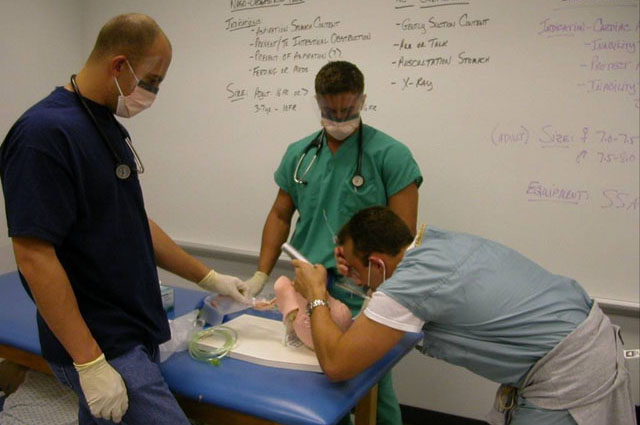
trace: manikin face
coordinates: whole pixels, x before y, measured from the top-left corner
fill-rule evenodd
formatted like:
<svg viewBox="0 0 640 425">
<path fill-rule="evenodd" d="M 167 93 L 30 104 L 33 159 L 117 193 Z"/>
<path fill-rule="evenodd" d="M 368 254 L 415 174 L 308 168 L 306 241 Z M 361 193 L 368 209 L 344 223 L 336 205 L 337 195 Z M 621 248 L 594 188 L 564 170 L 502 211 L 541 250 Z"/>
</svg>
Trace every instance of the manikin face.
<svg viewBox="0 0 640 425">
<path fill-rule="evenodd" d="M 386 269 L 383 259 L 373 254 L 369 258 L 368 264 L 364 264 L 361 260 L 360 257 L 354 254 L 354 248 L 352 239 L 348 238 L 343 247 L 343 255 L 351 267 L 354 268 L 360 277 L 359 285 L 374 291 L 384 282 Z"/>
</svg>

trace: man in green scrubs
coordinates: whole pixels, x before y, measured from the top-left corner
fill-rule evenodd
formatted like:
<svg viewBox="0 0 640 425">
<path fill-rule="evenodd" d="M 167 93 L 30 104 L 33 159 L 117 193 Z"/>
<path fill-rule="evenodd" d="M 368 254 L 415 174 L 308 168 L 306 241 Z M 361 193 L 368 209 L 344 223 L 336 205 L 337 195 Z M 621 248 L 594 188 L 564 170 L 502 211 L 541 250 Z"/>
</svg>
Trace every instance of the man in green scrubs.
<svg viewBox="0 0 640 425">
<path fill-rule="evenodd" d="M 422 181 L 421 172 L 407 147 L 383 132 L 363 123 L 360 116 L 365 100 L 363 75 L 355 65 L 344 61 L 327 63 L 318 73 L 315 80 L 316 97 L 321 114 L 322 129 L 315 132 L 289 146 L 274 176 L 279 189 L 274 203 L 267 217 L 263 231 L 258 269 L 252 278 L 247 281 L 254 296 L 261 291 L 280 254 L 280 248 L 289 235 L 293 215 L 296 210 L 299 215 L 290 243 L 313 263 L 320 263 L 329 270 L 328 284 L 331 295 L 348 305 L 355 316 L 360 310 L 363 299 L 335 285 L 346 278 L 337 274 L 334 253 L 336 232 L 358 211 L 368 206 L 379 205 L 388 206 L 405 221 L 414 234 L 416 229 L 418 198 L 418 188 Z M 389 372 L 379 383 L 377 416 L 379 424 L 402 425 L 399 406 Z"/>
</svg>

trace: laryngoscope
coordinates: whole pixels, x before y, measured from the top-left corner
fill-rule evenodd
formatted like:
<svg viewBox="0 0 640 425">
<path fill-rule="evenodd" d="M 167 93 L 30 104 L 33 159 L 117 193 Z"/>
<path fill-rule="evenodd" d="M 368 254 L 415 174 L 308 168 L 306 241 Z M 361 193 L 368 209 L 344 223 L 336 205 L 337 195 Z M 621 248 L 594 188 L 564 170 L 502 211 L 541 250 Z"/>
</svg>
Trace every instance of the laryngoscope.
<svg viewBox="0 0 640 425">
<path fill-rule="evenodd" d="M 298 251 L 291 245 L 289 243 L 285 242 L 282 246 L 282 250 L 292 259 L 296 259 L 310 264 L 310 262 Z"/>
<path fill-rule="evenodd" d="M 365 293 L 358 286 L 344 282 L 335 282 L 334 285 L 340 287 L 354 295 L 358 296 L 364 299 L 369 299 L 370 297 Z M 299 260 L 310 264 L 310 262 L 298 251 L 292 246 L 288 243 L 284 243 L 282 246 L 282 249 L 290 258 Z"/>
</svg>

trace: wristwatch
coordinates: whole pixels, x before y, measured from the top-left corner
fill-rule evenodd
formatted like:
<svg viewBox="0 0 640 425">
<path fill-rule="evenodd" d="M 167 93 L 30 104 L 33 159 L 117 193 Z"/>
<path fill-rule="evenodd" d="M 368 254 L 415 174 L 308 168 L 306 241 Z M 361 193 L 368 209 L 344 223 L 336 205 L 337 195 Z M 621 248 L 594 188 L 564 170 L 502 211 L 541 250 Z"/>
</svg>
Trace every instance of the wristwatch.
<svg viewBox="0 0 640 425">
<path fill-rule="evenodd" d="M 307 304 L 307 313 L 310 317 L 311 315 L 313 310 L 317 307 L 321 306 L 325 306 L 329 308 L 328 302 L 326 300 L 322 299 L 314 299 Z"/>
</svg>

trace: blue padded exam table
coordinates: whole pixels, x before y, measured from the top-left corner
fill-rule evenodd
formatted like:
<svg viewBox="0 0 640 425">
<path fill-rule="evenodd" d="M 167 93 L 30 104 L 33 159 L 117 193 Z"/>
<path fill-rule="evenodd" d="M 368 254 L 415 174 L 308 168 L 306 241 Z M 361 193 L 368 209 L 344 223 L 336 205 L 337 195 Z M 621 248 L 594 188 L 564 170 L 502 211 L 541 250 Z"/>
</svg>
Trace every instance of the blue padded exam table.
<svg viewBox="0 0 640 425">
<path fill-rule="evenodd" d="M 324 374 L 267 367 L 225 357 L 217 367 L 193 360 L 185 351 L 172 355 L 161 367 L 165 380 L 189 417 L 218 424 L 269 424 L 278 423 L 290 425 L 325 424 L 335 424 L 356 405 L 356 424 L 366 424 L 375 423 L 375 408 L 377 397 L 377 382 L 387 372 L 421 339 L 422 334 L 407 334 L 397 346 L 376 364 L 353 379 L 340 383 L 331 383 Z M 0 275 L 0 356 L 42 372 L 51 373 L 46 362 L 42 359 L 35 316 L 35 306 L 22 287 L 17 272 Z M 200 306 L 206 293 L 175 287 L 174 310 L 169 317 L 182 315 Z M 248 310 L 249 314 L 265 314 Z"/>
</svg>

